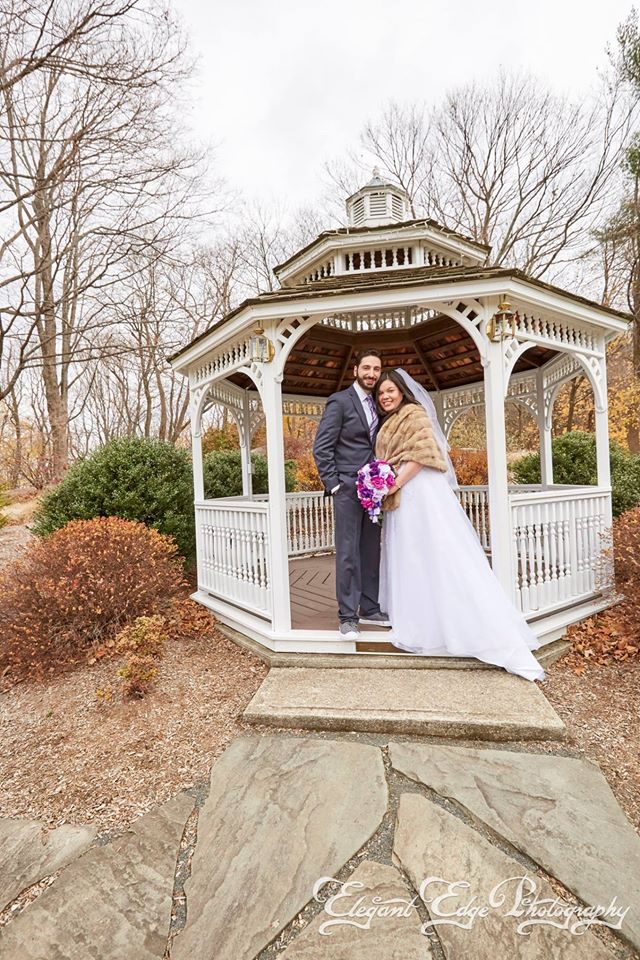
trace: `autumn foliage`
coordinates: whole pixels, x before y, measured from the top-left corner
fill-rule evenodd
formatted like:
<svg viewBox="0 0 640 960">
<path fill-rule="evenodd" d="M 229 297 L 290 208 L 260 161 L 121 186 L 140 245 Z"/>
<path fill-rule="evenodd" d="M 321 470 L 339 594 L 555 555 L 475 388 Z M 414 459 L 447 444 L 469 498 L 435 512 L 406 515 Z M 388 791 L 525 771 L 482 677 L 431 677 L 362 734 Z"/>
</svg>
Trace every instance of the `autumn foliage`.
<svg viewBox="0 0 640 960">
<path fill-rule="evenodd" d="M 4 507 L 8 506 L 9 502 L 9 498 L 3 486 L 0 484 L 0 529 L 8 523 L 8 519 L 4 513 L 2 512 Z"/>
<path fill-rule="evenodd" d="M 623 596 L 621 602 L 598 615 L 570 628 L 566 637 L 572 641 L 572 656 L 577 672 L 582 672 L 585 660 L 595 663 L 626 660 L 640 656 L 640 506 L 623 514 L 613 522 L 613 548 L 616 590 Z"/>
<path fill-rule="evenodd" d="M 459 485 L 464 486 L 486 485 L 488 481 L 488 468 L 487 455 L 484 450 L 471 450 L 453 447 L 449 451 Z"/>
<path fill-rule="evenodd" d="M 125 627 L 116 638 L 116 652 L 124 656 L 124 662 L 117 672 L 121 685 L 123 697 L 142 697 L 149 692 L 156 678 L 167 640 L 164 617 L 158 615 L 148 617 L 139 617 L 131 624 Z"/>
<path fill-rule="evenodd" d="M 51 676 L 87 659 L 97 647 L 117 635 L 138 617 L 155 615 L 168 610 L 171 599 L 183 595 L 185 588 L 180 557 L 174 541 L 141 523 L 114 517 L 103 517 L 90 520 L 73 521 L 41 541 L 35 541 L 23 558 L 0 575 L 0 675 L 10 674 L 12 680 L 27 675 Z"/>
</svg>

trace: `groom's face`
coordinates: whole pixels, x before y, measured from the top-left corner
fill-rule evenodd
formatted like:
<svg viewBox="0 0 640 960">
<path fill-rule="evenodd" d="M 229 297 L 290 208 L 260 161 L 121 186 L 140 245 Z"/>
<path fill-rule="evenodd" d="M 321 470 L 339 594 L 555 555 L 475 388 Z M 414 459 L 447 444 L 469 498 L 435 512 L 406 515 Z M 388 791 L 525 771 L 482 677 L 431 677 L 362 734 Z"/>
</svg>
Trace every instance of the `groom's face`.
<svg viewBox="0 0 640 960">
<path fill-rule="evenodd" d="M 358 383 L 365 391 L 369 392 L 373 390 L 381 374 L 381 360 L 376 356 L 364 356 L 358 365 L 354 366 L 354 376 Z"/>
</svg>

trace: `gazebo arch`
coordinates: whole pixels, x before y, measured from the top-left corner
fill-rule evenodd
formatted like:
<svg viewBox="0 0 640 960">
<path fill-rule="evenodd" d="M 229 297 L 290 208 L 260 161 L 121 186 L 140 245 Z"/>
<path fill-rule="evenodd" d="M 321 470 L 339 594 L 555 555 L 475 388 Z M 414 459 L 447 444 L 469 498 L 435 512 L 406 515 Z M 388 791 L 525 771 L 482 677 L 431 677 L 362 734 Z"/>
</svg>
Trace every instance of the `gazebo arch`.
<svg viewBox="0 0 640 960">
<path fill-rule="evenodd" d="M 385 365 L 405 366 L 430 392 L 446 434 L 463 411 L 482 406 L 485 414 L 489 481 L 485 487 L 461 488 L 460 500 L 489 553 L 495 573 L 544 643 L 554 641 L 571 624 L 607 604 L 594 579 L 602 532 L 612 521 L 606 409 L 606 341 L 626 329 L 628 317 L 510 269 L 485 267 L 488 249 L 426 220 L 397 220 L 404 209 L 390 199 L 398 190 L 391 186 L 388 201 L 370 205 L 367 224 L 324 233 L 276 269 L 282 288 L 247 301 L 170 359 L 175 369 L 190 377 L 199 582 L 196 598 L 214 610 L 221 621 L 274 650 L 358 653 L 358 641 L 345 641 L 325 623 L 301 622 L 290 588 L 290 573 L 312 556 L 332 550 L 332 503 L 319 492 L 285 494 L 282 415 L 319 418 L 328 395 L 350 383 L 354 353 L 361 347 L 377 347 Z M 584 370 L 597 398 L 598 485 L 594 488 L 561 488 L 553 482 L 551 454 L 551 410 L 560 385 Z M 243 439 L 243 496 L 204 501 L 199 421 L 206 404 L 216 397 L 231 409 Z M 514 488 L 508 484 L 504 411 L 506 401 L 524 404 L 539 422 L 542 478 L 539 486 Z M 269 496 L 253 496 L 250 475 L 250 425 L 260 413 L 266 422 Z M 384 634 L 372 632 L 360 635 L 368 649 L 384 642 Z M 350 198 L 350 210 L 359 210 L 357 194 Z"/>
</svg>

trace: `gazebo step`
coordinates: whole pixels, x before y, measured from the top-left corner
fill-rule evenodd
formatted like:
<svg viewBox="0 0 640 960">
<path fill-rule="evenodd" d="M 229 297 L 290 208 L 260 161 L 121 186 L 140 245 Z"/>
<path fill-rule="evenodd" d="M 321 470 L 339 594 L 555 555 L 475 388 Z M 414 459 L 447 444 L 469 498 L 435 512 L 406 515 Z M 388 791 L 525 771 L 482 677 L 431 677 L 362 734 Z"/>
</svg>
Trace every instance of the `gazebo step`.
<svg viewBox="0 0 640 960">
<path fill-rule="evenodd" d="M 362 655 L 373 654 L 376 658 L 376 666 L 380 666 L 380 660 L 389 661 L 391 666 L 398 667 L 424 668 L 487 669 L 494 669 L 488 664 L 483 664 L 472 658 L 415 656 L 405 651 L 400 650 L 391 643 L 363 641 L 356 641 L 356 654 L 359 666 Z M 544 645 L 533 653 L 540 664 L 546 668 L 570 650 L 570 644 L 568 640 L 560 639 Z M 318 666 L 316 659 L 313 666 Z"/>
<path fill-rule="evenodd" d="M 382 669 L 437 669 L 460 670 L 465 669 L 490 670 L 494 669 L 491 665 L 482 663 L 473 658 L 416 656 L 395 647 L 387 642 L 355 641 L 355 651 L 351 653 L 302 652 L 273 651 L 229 626 L 218 622 L 217 629 L 234 642 L 258 656 L 271 667 L 293 667 L 339 669 L 367 667 Z M 543 645 L 533 653 L 545 669 L 570 650 L 570 643 L 563 638 Z"/>
<path fill-rule="evenodd" d="M 453 670 L 449 669 L 415 670 L 368 669 L 272 668 L 244 712 L 244 717 L 250 722 L 269 726 L 468 738 L 494 741 L 563 739 L 566 733 L 565 726 L 536 684 L 498 669 Z"/>
</svg>

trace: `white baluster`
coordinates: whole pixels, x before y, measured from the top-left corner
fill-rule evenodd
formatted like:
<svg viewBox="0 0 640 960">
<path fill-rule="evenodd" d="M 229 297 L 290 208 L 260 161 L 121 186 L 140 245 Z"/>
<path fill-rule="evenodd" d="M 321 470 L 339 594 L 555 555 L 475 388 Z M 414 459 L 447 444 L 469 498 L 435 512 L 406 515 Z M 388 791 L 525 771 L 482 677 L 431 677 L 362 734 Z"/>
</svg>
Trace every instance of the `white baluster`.
<svg viewBox="0 0 640 960">
<path fill-rule="evenodd" d="M 526 511 L 521 507 L 518 511 L 517 529 L 518 531 L 518 552 L 519 574 L 521 586 L 520 587 L 522 598 L 522 608 L 523 612 L 528 612 L 532 607 L 532 603 L 530 591 L 530 586 L 529 567 L 527 553 L 527 540 Z"/>
<path fill-rule="evenodd" d="M 559 577 L 558 560 L 558 528 L 556 512 L 556 505 L 553 503 L 549 503 L 549 565 L 551 581 L 549 599 L 550 604 L 558 602 L 558 581 Z"/>
<path fill-rule="evenodd" d="M 525 607 L 525 602 L 520 575 L 519 552 L 518 534 L 519 530 L 516 519 L 518 511 L 516 507 L 512 512 L 512 529 L 513 551 L 513 572 L 514 596 L 517 606 L 521 611 L 526 612 Z"/>
</svg>

